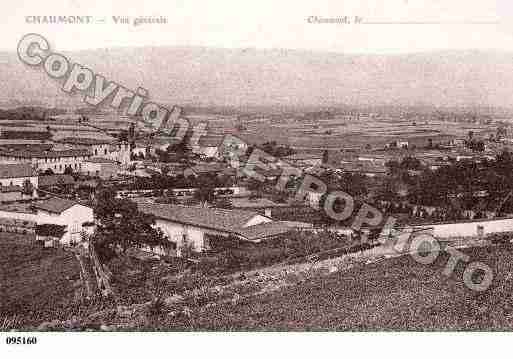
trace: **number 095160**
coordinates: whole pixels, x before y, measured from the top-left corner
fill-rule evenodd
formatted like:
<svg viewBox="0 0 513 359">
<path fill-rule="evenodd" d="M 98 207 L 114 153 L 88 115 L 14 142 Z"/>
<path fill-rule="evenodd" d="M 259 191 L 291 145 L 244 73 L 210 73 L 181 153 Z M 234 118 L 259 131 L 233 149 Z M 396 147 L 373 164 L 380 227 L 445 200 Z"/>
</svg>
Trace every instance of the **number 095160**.
<svg viewBox="0 0 513 359">
<path fill-rule="evenodd" d="M 6 344 L 9 345 L 16 345 L 33 344 L 37 344 L 37 338 L 35 337 L 23 337 L 21 336 L 17 337 L 10 336 L 6 337 Z"/>
</svg>

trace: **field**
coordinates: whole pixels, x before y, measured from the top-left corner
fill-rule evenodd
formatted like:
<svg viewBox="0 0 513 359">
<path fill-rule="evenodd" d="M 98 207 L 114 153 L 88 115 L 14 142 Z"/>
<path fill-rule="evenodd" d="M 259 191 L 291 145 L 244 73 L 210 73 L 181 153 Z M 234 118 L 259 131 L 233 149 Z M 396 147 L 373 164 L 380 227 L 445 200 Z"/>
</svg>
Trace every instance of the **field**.
<svg viewBox="0 0 513 359">
<path fill-rule="evenodd" d="M 462 282 L 463 264 L 458 265 L 450 279 L 441 273 L 450 256 L 441 254 L 433 265 L 419 264 L 408 256 L 388 260 L 355 268 L 305 283 L 277 292 L 248 299 L 236 305 L 223 305 L 198 311 L 188 320 L 167 323 L 167 327 L 176 330 L 341 330 L 347 331 L 376 330 L 511 330 L 513 326 L 513 299 L 511 295 L 513 287 L 513 246 L 508 245 L 499 247 L 474 248 L 465 250 L 473 262 L 478 260 L 490 265 L 495 274 L 492 286 L 487 291 L 480 293 L 469 290 Z"/>
<path fill-rule="evenodd" d="M 299 116 L 281 116 L 277 118 L 256 118 L 238 121 L 237 116 L 205 115 L 188 114 L 187 117 L 193 126 L 201 122 L 207 122 L 209 135 L 222 137 L 227 134 L 239 135 L 243 140 L 253 143 L 260 143 L 273 140 L 303 150 L 318 150 L 326 148 L 337 149 L 351 147 L 362 147 L 366 145 L 381 146 L 396 140 L 405 140 L 424 147 L 430 138 L 437 143 L 455 138 L 465 138 L 469 131 L 473 131 L 476 137 L 487 137 L 496 131 L 497 124 L 482 124 L 445 121 L 427 118 L 417 120 L 401 118 L 397 116 L 363 116 L 335 115 L 331 118 L 306 119 Z M 55 121 L 43 122 L 0 120 L 0 130 L 45 131 L 47 125 L 51 127 L 55 138 L 74 136 L 97 138 L 106 138 L 105 134 L 97 129 L 116 131 L 128 128 L 128 117 L 115 114 L 90 116 L 90 124 L 98 129 L 77 123 L 77 115 L 68 115 L 54 116 Z"/>
<path fill-rule="evenodd" d="M 0 322 L 6 318 L 17 316 L 22 325 L 35 324 L 44 320 L 57 318 L 60 308 L 74 302 L 76 290 L 80 287 L 79 265 L 73 253 L 51 248 L 45 249 L 38 245 L 31 237 L 7 233 L 0 233 Z"/>
<path fill-rule="evenodd" d="M 247 120 L 242 122 L 243 127 L 240 131 L 235 128 L 240 124 L 236 120 L 227 118 L 208 121 L 209 134 L 221 136 L 227 134 L 234 134 L 249 142 L 260 143 L 273 140 L 303 150 L 337 149 L 351 147 L 363 147 L 368 144 L 375 146 L 380 146 L 398 140 L 405 140 L 418 146 L 426 146 L 430 137 L 436 143 L 456 138 L 463 138 L 467 136 L 469 131 L 473 131 L 476 137 L 487 137 L 496 130 L 496 124 L 478 124 L 435 120 L 433 119 L 414 120 L 395 117 L 373 117 L 367 116 L 361 117 L 337 115 L 333 118 L 328 119 L 324 118 L 312 120 L 295 117 L 277 119 L 263 118 Z"/>
</svg>

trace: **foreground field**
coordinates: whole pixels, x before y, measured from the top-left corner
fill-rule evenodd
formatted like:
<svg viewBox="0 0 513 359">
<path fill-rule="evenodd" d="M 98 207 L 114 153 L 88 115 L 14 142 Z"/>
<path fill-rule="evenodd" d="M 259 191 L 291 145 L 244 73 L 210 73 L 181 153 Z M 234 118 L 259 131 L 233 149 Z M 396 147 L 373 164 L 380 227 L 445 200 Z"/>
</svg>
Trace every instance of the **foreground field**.
<svg viewBox="0 0 513 359">
<path fill-rule="evenodd" d="M 166 328 L 178 330 L 509 330 L 513 329 L 513 300 L 511 296 L 513 285 L 513 248 L 509 245 L 500 247 L 475 248 L 464 250 L 475 261 L 481 261 L 489 265 L 494 271 L 494 282 L 487 291 L 480 293 L 469 290 L 462 282 L 463 264 L 458 265 L 450 279 L 441 273 L 450 256 L 442 254 L 435 263 L 428 266 L 417 263 L 407 256 L 358 267 L 274 293 L 249 299 L 234 306 L 230 304 L 208 308 L 195 312 L 191 317 L 180 322 L 168 322 Z"/>
<path fill-rule="evenodd" d="M 74 302 L 77 291 L 80 287 L 80 275 L 79 264 L 72 253 L 50 248 L 45 249 L 38 245 L 31 237 L 7 233 L 0 233 L 0 326 L 7 317 L 8 320 L 14 318 L 20 326 L 40 323 L 44 320 L 58 318 L 60 311 L 63 317 L 70 314 L 62 309 Z"/>
<path fill-rule="evenodd" d="M 450 256 L 442 253 L 433 265 L 418 264 L 408 255 L 391 259 L 375 256 L 365 257 L 336 273 L 313 271 L 308 275 L 290 277 L 290 286 L 272 289 L 278 279 L 277 272 L 261 273 L 252 279 L 223 289 L 218 277 L 212 286 L 216 288 L 217 297 L 196 288 L 189 294 L 182 293 L 184 282 L 178 287 L 173 287 L 176 273 L 161 271 L 162 263 L 148 262 L 145 268 L 134 268 L 120 273 L 113 267 L 114 279 L 119 275 L 125 281 L 116 287 L 117 297 L 115 301 L 99 298 L 92 301 L 84 301 L 80 283 L 78 263 L 70 252 L 42 249 L 25 237 L 2 237 L 0 242 L 0 269 L 1 279 L 0 326 L 6 318 L 17 316 L 17 324 L 3 329 L 18 328 L 41 329 L 40 323 L 46 322 L 42 330 L 255 330 L 447 330 L 513 330 L 513 244 L 464 249 L 471 262 L 480 261 L 490 266 L 494 273 L 493 285 L 486 291 L 481 293 L 469 290 L 461 280 L 465 265 L 460 262 L 450 278 L 442 274 Z M 151 298 L 159 291 L 149 272 L 170 283 L 171 287 L 164 286 L 164 302 L 152 302 Z M 382 258 L 379 262 L 364 264 L 372 258 Z"/>
</svg>

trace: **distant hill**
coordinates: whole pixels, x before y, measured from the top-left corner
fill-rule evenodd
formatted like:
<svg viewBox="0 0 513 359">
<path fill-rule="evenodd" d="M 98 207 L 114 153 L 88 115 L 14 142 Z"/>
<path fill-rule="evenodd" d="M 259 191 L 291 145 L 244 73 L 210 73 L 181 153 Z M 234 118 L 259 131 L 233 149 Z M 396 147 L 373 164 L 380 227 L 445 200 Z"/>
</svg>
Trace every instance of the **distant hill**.
<svg viewBox="0 0 513 359">
<path fill-rule="evenodd" d="M 86 65 L 97 72 L 132 89 L 142 86 L 148 90 L 152 99 L 168 105 L 176 104 L 194 106 L 335 106 L 339 105 L 464 106 L 496 106 L 513 107 L 513 54 L 496 52 L 472 51 L 454 51 L 393 55 L 362 55 L 283 50 L 227 49 L 158 47 L 89 50 L 65 53 L 72 60 Z M 71 97 L 59 90 L 60 83 L 51 79 L 40 69 L 28 68 L 21 63 L 16 54 L 2 52 L 0 56 L 0 79 L 3 89 L 0 95 L 0 104 L 44 104 L 52 106 L 70 105 L 83 106 L 80 96 Z"/>
</svg>

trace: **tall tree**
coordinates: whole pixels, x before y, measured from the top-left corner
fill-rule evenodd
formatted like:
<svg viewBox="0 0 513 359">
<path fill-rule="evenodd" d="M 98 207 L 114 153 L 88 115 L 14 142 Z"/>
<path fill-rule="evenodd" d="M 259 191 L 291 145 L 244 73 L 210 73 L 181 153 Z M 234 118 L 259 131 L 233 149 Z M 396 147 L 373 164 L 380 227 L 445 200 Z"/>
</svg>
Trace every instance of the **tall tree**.
<svg viewBox="0 0 513 359">
<path fill-rule="evenodd" d="M 34 190 L 34 186 L 33 185 L 29 179 L 26 179 L 23 183 L 22 192 L 23 194 L 28 195 L 32 195 Z"/>
<path fill-rule="evenodd" d="M 329 160 L 329 154 L 328 150 L 324 150 L 322 158 L 322 162 L 323 164 L 327 164 Z"/>
<path fill-rule="evenodd" d="M 115 192 L 110 189 L 104 189 L 97 194 L 94 208 L 94 212 L 97 223 L 97 229 L 94 236 L 95 243 L 101 248 L 110 250 L 114 254 L 119 248 L 124 252 L 130 247 L 146 245 L 153 247 L 167 243 L 161 230 L 154 227 L 155 223 L 155 219 L 152 215 L 144 213 L 138 210 L 136 203 L 125 199 L 119 199 L 115 197 Z"/>
</svg>

